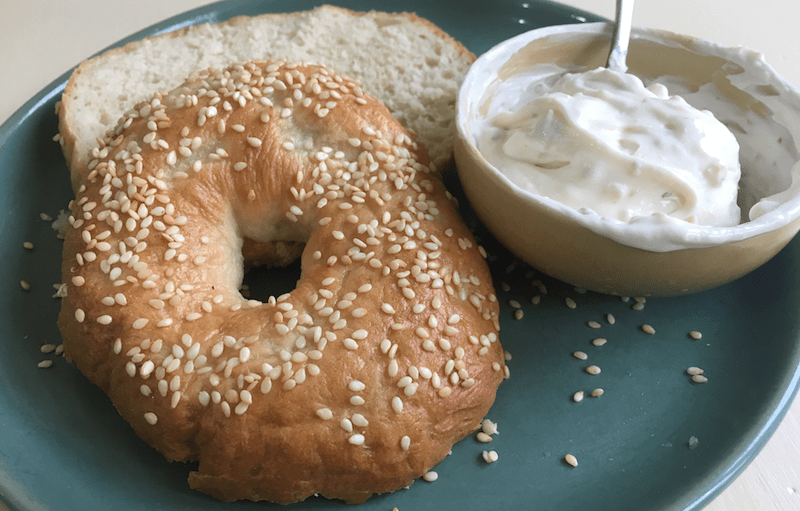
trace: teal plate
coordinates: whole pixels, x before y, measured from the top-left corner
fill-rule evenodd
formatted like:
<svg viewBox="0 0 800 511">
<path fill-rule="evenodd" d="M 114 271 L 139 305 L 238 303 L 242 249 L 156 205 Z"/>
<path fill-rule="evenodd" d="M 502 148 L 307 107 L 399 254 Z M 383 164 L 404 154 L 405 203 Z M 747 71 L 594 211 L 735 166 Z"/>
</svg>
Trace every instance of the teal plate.
<svg viewBox="0 0 800 511">
<path fill-rule="evenodd" d="M 634 310 L 635 301 L 583 292 L 543 276 L 515 260 L 484 231 L 463 202 L 465 215 L 487 247 L 502 307 L 501 340 L 511 354 L 511 378 L 502 385 L 489 417 L 500 425 L 491 445 L 467 437 L 436 469 L 440 477 L 434 482 L 418 481 L 408 489 L 370 499 L 358 509 L 389 511 L 508 509 L 698 510 L 734 479 L 758 453 L 785 413 L 798 387 L 800 308 L 800 240 L 795 240 L 767 265 L 730 285 L 689 297 L 647 300 L 642 310 Z M 191 465 L 169 463 L 135 436 L 105 396 L 58 355 L 40 353 L 42 343 L 60 343 L 56 320 L 60 300 L 51 297 L 59 279 L 60 243 L 42 213 L 55 217 L 71 198 L 66 169 L 58 145 L 51 140 L 57 129 L 53 108 L 66 82 L 66 74 L 34 97 L 0 129 L 0 255 L 6 264 L 0 273 L 0 348 L 0 492 L 7 507 L 16 510 L 151 510 L 221 510 L 278 508 L 268 503 L 223 503 L 191 490 L 185 482 Z M 415 0 L 373 2 L 353 0 L 340 3 L 355 9 L 412 10 L 436 23 L 479 55 L 504 38 L 545 25 L 599 20 L 595 16 L 552 3 L 493 0 Z M 258 2 L 223 2 L 186 13 L 131 36 L 125 41 L 199 22 L 223 20 L 235 15 L 312 8 L 317 2 L 279 0 Z M 246 277 L 255 295 L 290 289 L 300 271 L 295 267 Z M 288 509 L 343 510 L 342 503 L 313 498 Z M 708 383 L 693 384 L 685 370 L 691 366 L 704 368 Z M 495 449 L 500 459 L 491 465 L 482 460 L 481 451 Z M 575 469 L 562 461 L 569 452 L 580 461 Z M 594 376 L 584 371 L 590 363 L 603 370 Z M 571 356 L 577 349 L 589 354 L 585 362 Z M 581 389 L 588 397 L 576 403 L 571 395 Z M 609 341 L 599 348 L 590 342 L 599 336 Z M 600 398 L 588 396 L 595 387 L 606 390 Z M 42 359 L 54 362 L 51 368 L 36 368 Z M 653 336 L 641 330 L 643 323 L 655 327 Z M 694 329 L 704 335 L 699 341 L 687 335 Z M 20 279 L 31 283 L 30 291 L 21 290 Z M 33 242 L 34 250 L 22 248 L 25 241 Z M 272 282 L 269 288 L 259 286 L 265 278 Z M 458 194 L 458 182 L 448 183 Z"/>
</svg>

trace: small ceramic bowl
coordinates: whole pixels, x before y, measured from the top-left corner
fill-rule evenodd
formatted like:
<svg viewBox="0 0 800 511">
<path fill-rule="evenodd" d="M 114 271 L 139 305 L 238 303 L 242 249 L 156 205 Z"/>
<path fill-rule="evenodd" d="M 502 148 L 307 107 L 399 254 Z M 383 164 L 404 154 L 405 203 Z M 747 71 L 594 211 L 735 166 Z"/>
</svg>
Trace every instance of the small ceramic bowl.
<svg viewBox="0 0 800 511">
<path fill-rule="evenodd" d="M 549 275 L 576 286 L 622 296 L 678 295 L 712 288 L 734 280 L 767 262 L 797 234 L 800 222 L 800 94 L 752 50 L 724 47 L 709 41 L 660 31 L 634 28 L 628 55 L 628 71 L 647 83 L 655 81 L 666 85 L 671 95 L 680 95 L 693 107 L 710 111 L 734 133 L 740 146 L 741 176 L 738 203 L 744 215 L 740 224 L 732 227 L 701 226 L 681 221 L 642 220 L 628 223 L 603 217 L 587 209 L 575 210 L 547 197 L 521 189 L 482 157 L 472 127 L 487 112 L 496 84 L 524 72 L 537 64 L 553 64 L 570 72 L 586 71 L 605 65 L 612 28 L 607 22 L 549 27 L 528 32 L 498 44 L 474 63 L 463 84 L 457 101 L 457 137 L 455 155 L 459 177 L 471 205 L 494 236 L 520 258 Z M 755 204 L 758 217 L 750 220 L 748 213 Z"/>
</svg>

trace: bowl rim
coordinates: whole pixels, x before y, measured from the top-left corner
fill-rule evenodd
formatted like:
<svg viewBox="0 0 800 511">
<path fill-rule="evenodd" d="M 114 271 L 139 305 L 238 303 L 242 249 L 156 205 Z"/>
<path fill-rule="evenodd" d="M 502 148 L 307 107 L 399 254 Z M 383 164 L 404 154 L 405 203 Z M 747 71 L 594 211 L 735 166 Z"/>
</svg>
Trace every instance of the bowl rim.
<svg viewBox="0 0 800 511">
<path fill-rule="evenodd" d="M 521 188 L 485 159 L 476 145 L 470 129 L 470 106 L 483 100 L 485 95 L 474 92 L 475 87 L 495 81 L 497 69 L 511 56 L 530 42 L 552 36 L 562 35 L 611 36 L 614 23 L 605 22 L 548 26 L 527 31 L 497 44 L 478 57 L 467 72 L 459 91 L 456 103 L 456 125 L 458 142 L 463 144 L 482 169 L 506 191 L 536 207 L 554 210 L 596 233 L 624 245 L 654 252 L 662 252 L 698 248 L 706 248 L 738 242 L 776 231 L 800 218 L 800 158 L 790 170 L 792 181 L 786 191 L 794 189 L 793 196 L 757 218 L 734 226 L 710 226 L 693 224 L 665 215 L 646 217 L 626 222 L 602 216 L 590 210 L 577 210 L 548 197 Z M 722 57 L 731 62 L 741 65 L 779 90 L 797 107 L 800 120 L 800 91 L 779 74 L 764 58 L 763 54 L 743 46 L 726 46 L 704 39 L 663 30 L 634 26 L 631 35 L 631 44 L 643 39 L 660 44 L 689 45 L 695 51 Z M 493 69 L 496 74 L 490 79 L 484 79 Z"/>
</svg>

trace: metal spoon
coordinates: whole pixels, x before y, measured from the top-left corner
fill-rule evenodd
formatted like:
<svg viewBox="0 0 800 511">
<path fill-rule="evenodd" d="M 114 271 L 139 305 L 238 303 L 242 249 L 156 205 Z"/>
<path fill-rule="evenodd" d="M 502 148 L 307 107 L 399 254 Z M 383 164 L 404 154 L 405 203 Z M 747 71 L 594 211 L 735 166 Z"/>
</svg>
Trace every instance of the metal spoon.
<svg viewBox="0 0 800 511">
<path fill-rule="evenodd" d="M 632 22 L 633 12 L 634 0 L 616 0 L 616 16 L 612 38 L 611 47 L 607 62 L 606 67 L 614 71 L 623 72 L 627 71 L 626 59 L 627 55 Z"/>
</svg>

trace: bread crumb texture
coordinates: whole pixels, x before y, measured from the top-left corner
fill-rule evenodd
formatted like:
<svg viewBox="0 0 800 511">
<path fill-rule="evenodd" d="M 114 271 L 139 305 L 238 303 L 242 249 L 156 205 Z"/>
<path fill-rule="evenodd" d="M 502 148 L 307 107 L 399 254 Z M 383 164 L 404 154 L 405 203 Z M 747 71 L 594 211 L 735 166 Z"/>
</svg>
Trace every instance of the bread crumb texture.
<svg viewBox="0 0 800 511">
<path fill-rule="evenodd" d="M 462 80 L 475 57 L 459 43 L 428 21 L 410 13 L 361 12 L 325 5 L 309 11 L 234 18 L 222 23 L 190 26 L 171 33 L 149 37 L 106 52 L 83 63 L 68 81 L 60 106 L 61 142 L 70 166 L 87 163 L 87 153 L 95 143 L 128 110 L 157 91 L 166 92 L 178 86 L 191 73 L 211 67 L 220 68 L 254 59 L 277 59 L 326 65 L 362 83 L 365 89 L 382 101 L 403 125 L 418 135 L 418 141 L 426 147 L 435 166 L 442 170 L 451 164 L 455 125 L 455 101 Z"/>
</svg>

